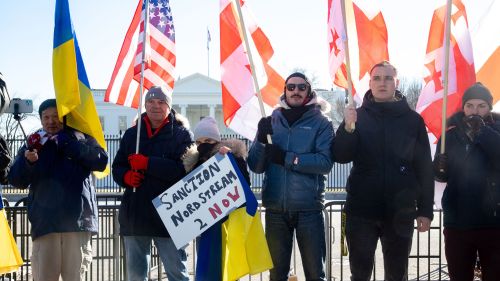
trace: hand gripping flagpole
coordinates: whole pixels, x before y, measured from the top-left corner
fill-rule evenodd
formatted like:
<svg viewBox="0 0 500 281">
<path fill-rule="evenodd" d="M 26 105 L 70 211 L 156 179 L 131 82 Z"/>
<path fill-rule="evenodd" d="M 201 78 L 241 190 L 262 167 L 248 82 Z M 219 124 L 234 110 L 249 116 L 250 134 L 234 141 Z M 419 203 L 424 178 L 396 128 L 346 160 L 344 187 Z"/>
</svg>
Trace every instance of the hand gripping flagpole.
<svg viewBox="0 0 500 281">
<path fill-rule="evenodd" d="M 442 118 L 441 139 L 440 152 L 441 154 L 445 153 L 446 124 L 447 103 L 448 87 L 449 81 L 448 77 L 449 71 L 450 40 L 451 26 L 451 12 L 452 0 L 447 0 L 446 6 L 445 27 L 445 36 L 444 40 L 445 40 L 444 54 L 445 58 L 443 84 L 444 88 L 443 90 L 442 113 Z"/>
<path fill-rule="evenodd" d="M 342 13 L 344 29 L 344 33 L 345 37 L 341 39 L 344 44 L 344 48 L 346 63 L 346 67 L 348 87 L 348 97 L 347 97 L 349 105 L 354 105 L 353 96 L 352 98 L 353 88 L 351 75 L 350 58 L 349 51 L 348 34 L 347 13 L 349 13 L 349 18 L 352 19 L 354 14 L 352 0 L 340 0 L 341 4 Z M 351 130 L 354 131 L 355 127 L 355 123 L 351 123 Z M 348 9 L 348 11 L 345 10 Z M 347 8 L 346 6 L 347 3 Z"/>
<path fill-rule="evenodd" d="M 245 43 L 245 47 L 248 57 L 254 85 L 255 91 L 257 94 L 260 109 L 262 117 L 266 117 L 262 96 L 258 83 L 255 68 L 251 51 L 246 32 L 246 29 L 241 9 L 240 0 L 230 0 L 235 3 L 237 10 L 239 20 L 240 24 L 238 26 L 240 30 L 240 33 L 243 37 L 243 42 Z M 268 144 L 272 144 L 271 136 L 267 135 Z"/>
<path fill-rule="evenodd" d="M 148 31 L 147 33 L 149 22 L 149 0 L 144 0 L 144 18 L 143 25 L 144 23 L 143 33 L 142 54 L 140 82 L 140 93 L 138 111 L 137 125 L 136 144 L 136 148 L 135 153 L 138 154 L 139 152 L 140 139 L 141 125 L 142 107 L 143 103 L 144 83 L 144 75 L 146 58 L 145 54 L 147 46 L 146 41 L 147 43 L 147 37 Z M 132 192 L 136 192 L 136 187 L 134 187 Z"/>
</svg>

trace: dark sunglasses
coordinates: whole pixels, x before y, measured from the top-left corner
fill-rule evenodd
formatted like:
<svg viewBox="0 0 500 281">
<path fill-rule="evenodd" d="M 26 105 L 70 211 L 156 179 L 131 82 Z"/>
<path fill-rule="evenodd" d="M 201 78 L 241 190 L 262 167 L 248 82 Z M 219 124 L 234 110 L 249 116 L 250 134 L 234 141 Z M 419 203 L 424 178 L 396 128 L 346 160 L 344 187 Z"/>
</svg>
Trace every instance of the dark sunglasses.
<svg viewBox="0 0 500 281">
<path fill-rule="evenodd" d="M 296 87 L 297 87 L 299 91 L 305 91 L 307 88 L 307 84 L 303 83 L 299 84 L 288 83 L 287 85 L 286 83 L 286 87 L 288 91 L 294 91 Z"/>
</svg>

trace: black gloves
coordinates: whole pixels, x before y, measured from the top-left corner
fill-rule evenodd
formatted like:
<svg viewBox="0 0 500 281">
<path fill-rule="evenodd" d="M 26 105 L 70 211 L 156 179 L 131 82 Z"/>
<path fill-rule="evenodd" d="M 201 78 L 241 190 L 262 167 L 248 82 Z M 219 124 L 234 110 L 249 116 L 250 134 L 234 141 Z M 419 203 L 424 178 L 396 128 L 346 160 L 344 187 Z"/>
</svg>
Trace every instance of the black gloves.
<svg viewBox="0 0 500 281">
<path fill-rule="evenodd" d="M 272 135 L 273 133 L 271 122 L 271 116 L 269 116 L 261 119 L 258 124 L 257 140 L 262 143 L 266 144 L 268 143 L 267 139 L 267 135 Z"/>
<path fill-rule="evenodd" d="M 271 161 L 272 162 L 276 164 L 284 166 L 286 154 L 286 152 L 282 150 L 279 146 L 272 144 L 267 144 L 266 147 L 266 154 L 268 154 Z"/>
<path fill-rule="evenodd" d="M 447 163 L 448 159 L 446 154 L 437 153 L 435 157 L 433 162 L 434 166 L 435 179 L 440 182 L 446 182 L 447 167 Z"/>
<path fill-rule="evenodd" d="M 472 115 L 464 117 L 465 128 L 465 132 L 472 142 L 484 125 L 485 127 L 485 123 L 482 117 L 478 115 Z"/>
</svg>

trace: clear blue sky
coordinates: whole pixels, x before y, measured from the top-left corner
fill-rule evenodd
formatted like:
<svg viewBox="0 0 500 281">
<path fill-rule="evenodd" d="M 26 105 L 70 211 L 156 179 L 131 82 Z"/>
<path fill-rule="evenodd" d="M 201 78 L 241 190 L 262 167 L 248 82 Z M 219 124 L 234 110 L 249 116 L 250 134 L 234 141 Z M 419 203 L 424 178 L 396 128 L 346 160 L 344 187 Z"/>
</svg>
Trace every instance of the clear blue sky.
<svg viewBox="0 0 500 281">
<path fill-rule="evenodd" d="M 42 99 L 53 97 L 52 71 L 51 67 L 54 12 L 55 0 L 27 0 L 23 1 L 2 1 L 0 5 L 0 71 L 5 75 L 12 96 L 33 99 L 36 107 Z M 247 3 L 275 49 L 276 68 L 285 77 L 293 68 L 302 68 L 318 77 L 318 86 L 329 89 L 332 85 L 328 71 L 328 48 L 326 34 L 327 0 L 247 0 Z M 92 88 L 106 88 L 110 78 L 127 29 L 139 0 L 69 0 L 73 25 L 78 38 L 90 83 Z M 207 74 L 206 28 L 209 27 L 212 37 L 210 56 L 210 76 L 220 81 L 219 60 L 219 31 L 218 26 L 219 0 L 170 0 L 176 30 L 177 70 L 179 76 L 184 77 L 196 72 Z M 384 14 L 389 34 L 389 50 L 392 61 L 399 69 L 402 76 L 418 76 L 422 70 L 430 22 L 436 0 L 403 1 L 391 0 L 379 0 L 380 6 Z M 462 0 L 466 5 L 470 26 L 472 33 L 485 9 L 493 0 Z"/>
</svg>

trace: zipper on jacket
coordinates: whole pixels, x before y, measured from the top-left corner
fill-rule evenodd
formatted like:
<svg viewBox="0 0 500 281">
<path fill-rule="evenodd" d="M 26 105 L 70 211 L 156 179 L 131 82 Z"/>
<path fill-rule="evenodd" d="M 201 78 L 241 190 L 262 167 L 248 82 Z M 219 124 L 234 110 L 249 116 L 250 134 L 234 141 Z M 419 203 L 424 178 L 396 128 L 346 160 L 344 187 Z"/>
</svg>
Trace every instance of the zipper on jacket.
<svg viewBox="0 0 500 281">
<path fill-rule="evenodd" d="M 287 194 L 287 180 L 288 172 L 286 168 L 284 167 L 283 166 L 284 172 L 284 182 L 285 186 L 283 188 L 283 210 L 286 211 L 287 209 L 287 203 L 288 197 L 286 196 Z M 290 137 L 291 133 L 291 129 L 289 126 L 288 130 L 287 141 L 286 151 L 288 151 L 289 147 Z M 285 163 L 284 164 L 285 166 Z"/>
</svg>

